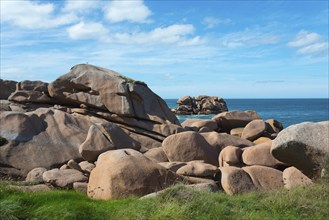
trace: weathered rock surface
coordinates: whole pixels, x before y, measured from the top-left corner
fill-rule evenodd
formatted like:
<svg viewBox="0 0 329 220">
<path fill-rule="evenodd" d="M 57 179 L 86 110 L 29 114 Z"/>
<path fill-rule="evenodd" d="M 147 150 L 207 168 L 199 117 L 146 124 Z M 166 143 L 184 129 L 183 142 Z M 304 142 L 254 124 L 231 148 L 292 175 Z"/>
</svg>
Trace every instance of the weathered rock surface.
<svg viewBox="0 0 329 220">
<path fill-rule="evenodd" d="M 219 165 L 220 167 L 231 166 L 237 166 L 237 167 L 241 166 L 242 159 L 241 158 L 242 152 L 241 148 L 233 146 L 227 146 L 220 152 L 219 157 Z"/>
<path fill-rule="evenodd" d="M 94 164 L 87 161 L 83 161 L 79 163 L 79 165 L 82 171 L 86 173 L 90 173 L 95 167 L 95 166 Z"/>
<path fill-rule="evenodd" d="M 229 133 L 233 128 L 245 127 L 248 123 L 252 121 L 252 120 L 261 119 L 261 117 L 254 111 L 246 110 L 248 111 L 230 111 L 221 113 L 217 115 L 212 118 L 213 120 L 217 121 L 219 129 L 222 131 Z"/>
<path fill-rule="evenodd" d="M 202 114 L 217 114 L 228 110 L 226 103 L 222 98 L 214 96 L 199 96 L 197 97 L 185 96 L 180 98 L 177 102 L 179 106 L 175 109 L 172 111 L 179 115 L 183 115 Z"/>
<path fill-rule="evenodd" d="M 254 145 L 253 143 L 245 139 L 244 139 L 234 136 L 224 133 L 210 132 L 206 132 L 208 133 L 201 133 L 200 136 L 201 134 L 211 147 L 213 148 L 217 151 L 218 155 L 222 149 L 223 149 L 227 146 L 235 146 L 241 148 L 242 148 Z"/>
<path fill-rule="evenodd" d="M 268 190 L 280 188 L 283 188 L 283 176 L 282 171 L 277 170 L 269 167 L 255 165 L 253 166 L 247 166 L 242 168 L 250 177 L 254 185 L 259 189 Z"/>
<path fill-rule="evenodd" d="M 39 183 L 43 182 L 43 173 L 47 171 L 47 169 L 40 167 L 36 168 L 35 168 L 28 173 L 26 179 L 27 182 L 39 182 Z"/>
<path fill-rule="evenodd" d="M 275 167 L 279 165 L 283 165 L 284 164 L 273 157 L 270 151 L 271 151 L 272 142 L 271 140 L 264 143 L 258 144 L 250 147 L 244 148 L 244 150 L 242 156 L 243 163 L 247 165 L 259 165 L 271 167 Z"/>
<path fill-rule="evenodd" d="M 156 163 L 161 162 L 167 162 L 168 160 L 167 156 L 164 151 L 162 147 L 157 147 L 159 148 L 153 148 L 149 150 L 145 153 L 144 154 L 146 157 L 156 162 Z"/>
<path fill-rule="evenodd" d="M 177 174 L 186 176 L 203 177 L 213 177 L 216 173 L 220 172 L 219 171 L 218 167 L 210 164 L 205 163 L 198 161 L 190 161 L 192 162 L 188 162 L 187 165 L 184 166 L 180 168 L 176 171 Z"/>
<path fill-rule="evenodd" d="M 40 108 L 35 111 L 26 113 L 8 112 L 0 112 L 0 118 L 1 122 L 0 131 L 0 136 L 7 140 L 6 144 L 0 147 L 0 165 L 19 170 L 22 176 L 26 176 L 29 171 L 36 167 L 43 167 L 48 169 L 64 163 L 71 159 L 81 159 L 78 149 L 80 145 L 84 140 L 91 123 L 89 119 L 85 116 L 68 114 L 62 111 L 51 109 Z"/>
<path fill-rule="evenodd" d="M 222 176 L 221 177 L 221 184 L 224 191 L 228 194 L 232 195 L 239 194 L 251 191 L 258 189 L 257 188 L 254 184 L 251 178 L 243 169 L 231 166 L 227 166 L 229 167 L 222 167 L 220 168 Z"/>
<path fill-rule="evenodd" d="M 92 125 L 89 129 L 87 137 L 85 141 L 80 145 L 79 150 L 80 153 L 84 159 L 90 162 L 96 161 L 98 156 L 102 153 L 109 150 L 128 148 L 131 148 L 137 150 L 141 148 L 140 144 L 133 139 L 123 131 L 120 127 L 113 123 L 109 122 L 106 122 L 98 124 Z"/>
<path fill-rule="evenodd" d="M 5 99 L 7 99 L 11 94 L 12 93 L 16 90 L 16 83 L 17 83 L 16 81 L 8 80 L 4 80 L 0 79 L 0 100 Z"/>
<path fill-rule="evenodd" d="M 243 130 L 242 135 L 241 133 L 241 138 L 246 139 L 252 141 L 253 141 L 260 137 L 266 130 L 266 125 L 264 121 L 259 119 L 255 120 L 254 120 L 248 123 Z"/>
<path fill-rule="evenodd" d="M 182 124 L 182 125 L 184 128 L 198 132 L 200 129 L 205 127 L 209 129 L 209 131 L 216 131 L 218 129 L 217 122 L 213 120 L 194 119 L 186 119 Z"/>
<path fill-rule="evenodd" d="M 44 182 L 49 183 L 54 186 L 57 187 L 64 188 L 68 188 L 72 189 L 73 187 L 73 183 L 76 182 L 87 182 L 88 178 L 78 171 L 73 169 L 60 170 L 58 169 L 53 169 L 43 173 L 43 178 Z"/>
<path fill-rule="evenodd" d="M 274 139 L 272 144 L 271 151 L 272 155 L 278 160 L 291 165 L 302 171 L 306 175 L 310 178 L 316 178 L 320 176 L 321 169 L 324 167 L 329 154 L 329 121 L 324 122 L 317 122 L 319 123 L 306 122 L 290 126 L 280 132 L 276 139 Z"/>
<path fill-rule="evenodd" d="M 218 166 L 218 154 L 214 148 L 210 146 L 203 136 L 196 132 L 191 131 L 187 131 L 169 136 L 162 142 L 163 149 L 167 156 L 170 161 L 178 161 L 187 162 L 195 160 L 203 160 L 207 163 L 212 164 Z"/>
<path fill-rule="evenodd" d="M 91 173 L 88 185 L 88 196 L 94 199 L 109 199 L 126 197 L 133 194 L 141 196 L 158 191 L 173 185 L 177 181 L 182 180 L 182 178 L 176 174 L 155 163 L 139 152 L 131 149 L 123 149 L 119 150 L 115 150 L 106 152 L 99 156 L 96 167 Z"/>
<path fill-rule="evenodd" d="M 8 98 L 9 101 L 13 101 L 21 103 L 35 103 L 54 104 L 55 100 L 50 97 L 48 91 L 48 83 L 47 83 L 40 81 L 32 81 L 26 80 L 24 81 L 18 82 L 16 85 L 16 91 L 11 94 Z"/>
<path fill-rule="evenodd" d="M 188 163 L 184 162 L 159 162 L 161 163 L 157 163 L 160 165 L 171 171 L 176 173 L 177 170 L 183 166 L 184 166 Z"/>
<path fill-rule="evenodd" d="M 288 189 L 290 189 L 294 187 L 303 186 L 313 185 L 314 184 L 310 178 L 309 178 L 300 171 L 294 167 L 289 167 L 283 171 L 283 177 L 284 187 Z"/>
</svg>

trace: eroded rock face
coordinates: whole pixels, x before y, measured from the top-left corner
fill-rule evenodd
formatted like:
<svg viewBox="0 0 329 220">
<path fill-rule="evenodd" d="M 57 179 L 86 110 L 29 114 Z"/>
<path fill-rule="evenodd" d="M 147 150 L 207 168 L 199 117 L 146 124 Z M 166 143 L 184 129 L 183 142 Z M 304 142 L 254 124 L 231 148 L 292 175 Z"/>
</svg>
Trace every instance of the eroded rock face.
<svg viewBox="0 0 329 220">
<path fill-rule="evenodd" d="M 40 108 L 34 111 L 26 113 L 8 112 L 0 112 L 0 118 L 1 122 L 0 131 L 0 136 L 8 140 L 4 145 L 0 147 L 0 164 L 19 170 L 20 174 L 24 177 L 31 169 L 38 167 L 43 167 L 48 169 L 65 163 L 71 159 L 75 159 L 82 160 L 78 150 L 80 145 L 84 140 L 87 134 L 88 129 L 92 124 L 87 117 L 79 115 L 75 116 L 58 110 L 52 109 Z"/>
<path fill-rule="evenodd" d="M 280 132 L 276 139 L 274 139 L 272 144 L 271 151 L 272 155 L 278 160 L 291 165 L 302 171 L 306 175 L 310 178 L 316 178 L 320 176 L 321 169 L 324 167 L 329 154 L 329 121 L 324 122 L 317 122 L 319 123 L 306 122 L 290 126 Z"/>
<path fill-rule="evenodd" d="M 242 149 L 238 147 L 232 146 L 227 146 L 220 152 L 219 157 L 219 165 L 220 167 L 231 166 L 235 166 L 240 167 L 242 163 L 241 154 L 242 156 Z"/>
<path fill-rule="evenodd" d="M 218 154 L 215 149 L 210 146 L 203 136 L 196 132 L 190 131 L 186 131 L 188 132 L 184 132 L 172 135 L 166 138 L 162 143 L 163 149 L 167 156 L 170 161 L 178 161 L 187 162 L 195 160 L 203 160 L 208 163 L 218 166 Z"/>
<path fill-rule="evenodd" d="M 87 194 L 90 198 L 97 199 L 107 199 L 122 198 L 133 194 L 141 196 L 158 191 L 173 185 L 177 181 L 183 180 L 182 178 L 176 174 L 168 170 L 152 161 L 139 152 L 131 149 L 121 149 L 106 152 L 100 155 L 97 161 L 96 168 L 92 170 L 89 181 Z"/>
<path fill-rule="evenodd" d="M 9 96 L 8 99 L 9 101 L 13 101 L 21 103 L 37 103 L 50 104 L 54 104 L 55 100 L 50 97 L 48 91 L 48 83 L 47 83 L 40 81 L 32 81 L 26 80 L 24 81 L 18 82 L 16 85 L 16 91 Z"/>
<path fill-rule="evenodd" d="M 243 130 L 242 135 L 241 133 L 241 138 L 247 139 L 248 140 L 253 141 L 260 137 L 266 130 L 266 125 L 264 121 L 262 120 L 256 119 L 258 120 L 254 120 L 248 123 Z"/>
</svg>

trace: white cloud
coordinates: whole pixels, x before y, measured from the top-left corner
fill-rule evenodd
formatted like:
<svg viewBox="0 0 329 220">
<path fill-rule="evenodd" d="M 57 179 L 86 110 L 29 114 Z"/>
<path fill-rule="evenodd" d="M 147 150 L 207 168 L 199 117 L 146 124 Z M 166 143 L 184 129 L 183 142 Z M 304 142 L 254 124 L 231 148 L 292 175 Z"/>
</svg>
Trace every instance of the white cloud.
<svg viewBox="0 0 329 220">
<path fill-rule="evenodd" d="M 230 24 L 232 22 L 231 19 L 226 18 L 224 19 L 220 19 L 212 17 L 205 17 L 203 20 L 203 24 L 206 25 L 207 28 L 212 28 L 220 24 Z"/>
<path fill-rule="evenodd" d="M 328 53 L 329 47 L 329 46 L 328 42 L 321 42 L 319 43 L 315 43 L 301 48 L 297 50 L 297 53 L 300 54 L 317 54 Z"/>
<path fill-rule="evenodd" d="M 115 40 L 121 43 L 129 44 L 133 43 L 142 44 L 161 44 L 159 43 L 168 44 L 175 44 L 179 46 L 190 46 L 199 44 L 203 41 L 197 36 L 193 38 L 188 38 L 188 35 L 194 34 L 194 26 L 190 24 L 178 25 L 180 24 L 176 24 L 165 27 L 157 28 L 149 32 L 139 32 L 130 34 L 124 33 L 119 33 L 113 36 Z"/>
<path fill-rule="evenodd" d="M 318 34 L 314 32 L 308 32 L 304 30 L 301 30 L 296 36 L 294 40 L 289 42 L 288 45 L 290 47 L 299 47 L 309 45 L 320 40 L 321 38 L 322 37 Z"/>
<path fill-rule="evenodd" d="M 76 13 L 88 13 L 92 9 L 98 8 L 100 6 L 98 0 L 88 1 L 84 0 L 67 0 L 65 3 L 63 10 L 63 12 Z"/>
<path fill-rule="evenodd" d="M 143 23 L 148 22 L 147 18 L 153 13 L 149 10 L 147 6 L 145 6 L 143 1 L 141 0 L 132 0 L 130 1 L 116 0 L 107 3 L 104 8 L 105 16 L 109 21 L 114 23 L 117 22 L 127 21 L 132 22 L 136 22 Z"/>
<path fill-rule="evenodd" d="M 56 27 L 62 25 L 69 24 L 75 21 L 78 18 L 73 14 L 65 14 L 57 16 L 54 15 L 55 9 L 54 5 L 50 3 L 41 3 L 29 1 L 1 1 L 1 22 L 7 22 L 16 26 L 29 29 L 38 29 L 51 28 Z"/>
<path fill-rule="evenodd" d="M 86 22 L 81 22 L 79 23 L 74 25 L 66 29 L 71 39 L 79 40 L 80 39 L 93 39 L 106 40 L 108 37 L 108 32 L 107 30 L 102 24 L 94 22 L 84 23 Z"/>
<path fill-rule="evenodd" d="M 264 45 L 273 44 L 277 43 L 279 40 L 279 36 L 267 33 L 264 33 L 258 30 L 256 30 L 246 29 L 246 30 L 238 32 L 231 33 L 226 35 L 221 39 L 220 40 L 222 45 L 229 48 L 234 48 L 244 46 Z"/>
</svg>

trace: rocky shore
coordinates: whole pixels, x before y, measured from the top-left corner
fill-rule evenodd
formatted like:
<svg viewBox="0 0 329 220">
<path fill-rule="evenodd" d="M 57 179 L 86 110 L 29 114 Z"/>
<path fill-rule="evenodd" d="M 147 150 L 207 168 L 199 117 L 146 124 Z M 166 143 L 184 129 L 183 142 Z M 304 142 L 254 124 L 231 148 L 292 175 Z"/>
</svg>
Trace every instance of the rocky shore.
<svg viewBox="0 0 329 220">
<path fill-rule="evenodd" d="M 329 152 L 329 122 L 307 122 L 283 128 L 281 123 L 274 119 L 263 119 L 254 111 L 228 111 L 225 101 L 217 97 L 180 98 L 179 104 L 194 107 L 179 111 L 195 114 L 214 114 L 214 109 L 219 110 L 213 118 L 208 120 L 190 119 L 180 124 L 175 115 L 161 98 L 151 91 L 144 82 L 135 81 L 110 70 L 90 65 L 82 64 L 72 67 L 70 71 L 49 84 L 41 81 L 25 81 L 17 82 L 0 80 L 0 179 L 24 180 L 36 184 L 23 190 L 50 190 L 54 187 L 84 191 L 92 199 L 114 199 L 134 195 L 143 196 L 161 191 L 177 183 L 191 185 L 201 190 L 210 188 L 214 191 L 222 190 L 231 195 L 257 190 L 266 190 L 311 185 L 318 179 L 327 175 Z"/>
</svg>

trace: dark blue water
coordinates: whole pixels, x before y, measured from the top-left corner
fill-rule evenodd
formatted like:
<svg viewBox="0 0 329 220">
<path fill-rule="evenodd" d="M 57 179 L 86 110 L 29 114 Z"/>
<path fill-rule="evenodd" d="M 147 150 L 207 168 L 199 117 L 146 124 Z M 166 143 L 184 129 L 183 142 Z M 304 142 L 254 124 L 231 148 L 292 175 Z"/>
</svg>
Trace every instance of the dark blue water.
<svg viewBox="0 0 329 220">
<path fill-rule="evenodd" d="M 286 127 L 295 124 L 307 121 L 313 122 L 324 121 L 329 120 L 329 99 L 225 99 L 229 110 L 255 110 L 264 120 L 268 119 L 273 118 L 279 121 Z M 197 118 L 208 119 L 213 117 L 215 115 L 196 115 L 194 116 L 177 116 L 180 121 L 182 122 L 188 118 Z M 177 104 L 176 103 L 177 99 L 165 99 L 170 109 L 171 108 L 176 108 Z"/>
</svg>

